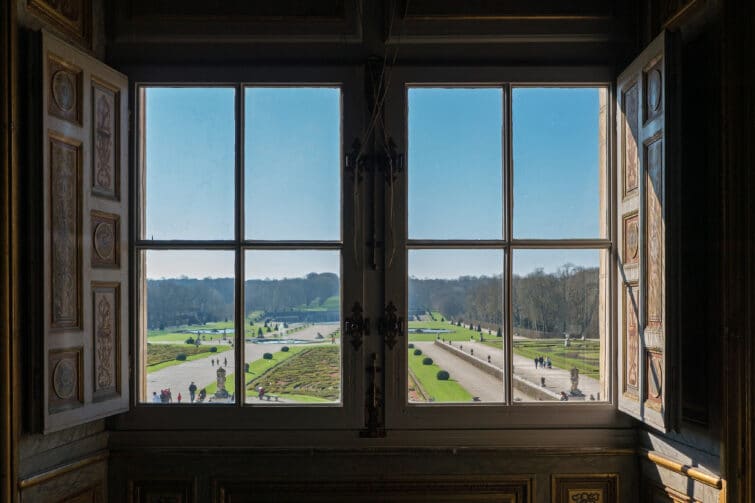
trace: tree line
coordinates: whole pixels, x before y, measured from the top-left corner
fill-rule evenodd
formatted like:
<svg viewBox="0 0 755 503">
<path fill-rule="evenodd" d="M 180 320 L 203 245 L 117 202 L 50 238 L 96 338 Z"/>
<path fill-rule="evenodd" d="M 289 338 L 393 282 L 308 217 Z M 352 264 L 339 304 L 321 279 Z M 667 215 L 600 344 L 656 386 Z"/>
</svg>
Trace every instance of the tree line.
<svg viewBox="0 0 755 503">
<path fill-rule="evenodd" d="M 529 330 L 544 335 L 560 335 L 567 332 L 574 337 L 598 338 L 598 322 L 599 268 L 585 268 L 566 264 L 553 273 L 546 273 L 540 268 L 525 276 L 514 275 L 512 279 L 512 320 L 514 328 Z M 502 326 L 502 296 L 503 284 L 501 276 L 491 277 L 480 277 L 465 276 L 455 279 L 425 279 L 409 278 L 409 312 L 438 311 L 447 319 L 475 325 L 482 324 L 491 329 Z"/>
<path fill-rule="evenodd" d="M 203 279 L 183 278 L 147 280 L 147 323 L 149 329 L 163 329 L 167 327 L 229 320 L 233 318 L 234 306 L 234 278 L 207 278 Z M 277 312 L 310 307 L 318 307 L 329 298 L 339 294 L 339 280 L 337 275 L 332 273 L 310 273 L 306 277 L 274 280 L 248 280 L 244 283 L 246 312 L 257 311 Z"/>
</svg>

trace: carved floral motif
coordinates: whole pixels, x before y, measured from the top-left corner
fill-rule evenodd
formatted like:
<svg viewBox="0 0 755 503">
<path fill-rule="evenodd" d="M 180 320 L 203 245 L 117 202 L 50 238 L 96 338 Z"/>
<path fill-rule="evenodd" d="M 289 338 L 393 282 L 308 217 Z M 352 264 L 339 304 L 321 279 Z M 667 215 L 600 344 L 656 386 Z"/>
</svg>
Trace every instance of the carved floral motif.
<svg viewBox="0 0 755 503">
<path fill-rule="evenodd" d="M 107 213 L 99 211 L 91 211 L 92 244 L 91 263 L 92 267 L 119 267 L 119 216 L 116 214 Z"/>
<path fill-rule="evenodd" d="M 108 394 L 117 390 L 117 360 L 119 309 L 118 311 L 119 287 L 117 283 L 92 283 L 93 294 L 94 330 L 93 350 L 94 366 L 94 375 L 95 381 L 94 386 L 95 400 L 102 394 Z"/>
<path fill-rule="evenodd" d="M 639 160 L 637 138 L 638 138 L 639 118 L 639 85 L 636 83 L 624 93 L 624 109 L 625 119 L 624 128 L 624 197 L 637 190 L 638 186 L 638 172 Z"/>
<path fill-rule="evenodd" d="M 625 301 L 626 343 L 626 370 L 625 383 L 627 388 L 636 393 L 639 388 L 639 333 L 637 289 L 636 285 L 626 286 Z"/>
<path fill-rule="evenodd" d="M 661 328 L 663 320 L 663 280 L 662 273 L 664 265 L 663 260 L 664 239 L 663 226 L 663 185 L 662 140 L 656 140 L 647 147 L 647 193 L 646 197 L 647 233 L 646 239 L 647 257 L 646 277 L 647 283 L 647 326 L 653 328 Z"/>
<path fill-rule="evenodd" d="M 109 88 L 94 81 L 92 86 L 93 134 L 93 156 L 92 175 L 93 193 L 118 200 L 118 186 L 117 182 L 118 172 L 116 165 L 117 161 L 117 93 Z"/>
<path fill-rule="evenodd" d="M 50 141 L 51 227 L 51 320 L 53 327 L 62 328 L 79 327 L 80 300 L 79 255 L 79 190 L 78 186 L 79 156 L 78 148 L 52 137 Z"/>
</svg>

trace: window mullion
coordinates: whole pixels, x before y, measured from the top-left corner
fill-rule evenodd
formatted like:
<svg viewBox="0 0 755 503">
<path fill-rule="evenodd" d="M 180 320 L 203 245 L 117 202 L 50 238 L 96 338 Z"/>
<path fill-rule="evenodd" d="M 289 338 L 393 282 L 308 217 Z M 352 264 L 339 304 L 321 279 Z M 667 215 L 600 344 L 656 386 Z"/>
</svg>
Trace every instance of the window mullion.
<svg viewBox="0 0 755 503">
<path fill-rule="evenodd" d="M 236 120 L 235 177 L 235 243 L 234 320 L 235 390 L 235 406 L 240 407 L 244 405 L 246 393 L 245 384 L 245 375 L 243 371 L 245 340 L 244 334 L 245 312 L 245 283 L 244 279 L 245 271 L 244 252 L 240 245 L 244 237 L 244 203 L 245 191 L 244 180 L 244 133 L 245 129 L 244 98 L 245 100 L 243 86 L 237 85 L 235 107 Z"/>
<path fill-rule="evenodd" d="M 504 366 L 506 370 L 504 377 L 505 394 L 504 398 L 506 405 L 511 405 L 513 398 L 513 339 L 512 302 L 512 253 L 511 244 L 513 236 L 513 161 L 512 143 L 511 85 L 504 85 L 503 112 L 504 116 L 502 136 L 503 143 L 503 193 L 505 198 L 503 223 L 506 245 L 504 249 L 504 259 L 503 294 L 504 300 L 503 315 L 506 329 L 504 355 L 505 359 Z"/>
</svg>

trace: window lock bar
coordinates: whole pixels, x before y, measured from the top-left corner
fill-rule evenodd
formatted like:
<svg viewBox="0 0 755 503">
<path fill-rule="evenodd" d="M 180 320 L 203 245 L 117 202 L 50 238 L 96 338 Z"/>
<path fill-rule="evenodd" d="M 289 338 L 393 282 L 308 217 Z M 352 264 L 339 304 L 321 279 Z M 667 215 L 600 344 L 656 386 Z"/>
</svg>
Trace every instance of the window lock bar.
<svg viewBox="0 0 755 503">
<path fill-rule="evenodd" d="M 383 315 L 378 322 L 378 332 L 382 337 L 387 347 L 391 350 L 393 349 L 399 337 L 403 336 L 404 321 L 403 317 L 399 316 L 397 308 L 391 300 L 386 307 Z"/>
<path fill-rule="evenodd" d="M 355 351 L 359 350 L 362 344 L 364 336 L 370 336 L 370 318 L 363 318 L 363 308 L 359 302 L 355 302 L 352 308 L 352 312 L 351 316 L 347 317 L 344 322 L 344 326 L 345 334 Z"/>
<path fill-rule="evenodd" d="M 368 387 L 365 399 L 365 428 L 360 431 L 359 436 L 363 438 L 381 438 L 386 436 L 382 414 L 384 407 L 384 396 L 379 384 L 378 377 L 378 373 L 382 372 L 382 368 L 378 366 L 378 362 L 376 353 L 372 353 L 370 357 L 370 364 L 366 369 L 368 376 Z"/>
</svg>

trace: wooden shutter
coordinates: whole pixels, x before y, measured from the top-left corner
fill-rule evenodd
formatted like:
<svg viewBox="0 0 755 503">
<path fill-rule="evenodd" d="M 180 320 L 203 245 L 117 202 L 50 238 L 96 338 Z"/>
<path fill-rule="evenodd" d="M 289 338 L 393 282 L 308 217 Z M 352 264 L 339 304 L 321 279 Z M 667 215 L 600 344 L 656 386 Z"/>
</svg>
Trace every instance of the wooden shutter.
<svg viewBox="0 0 755 503">
<path fill-rule="evenodd" d="M 41 279 L 42 349 L 37 367 L 40 373 L 42 427 L 45 432 L 58 430 L 127 410 L 129 401 L 128 376 L 128 191 L 127 174 L 128 132 L 127 81 L 126 77 L 51 35 L 43 32 L 39 65 L 41 84 L 37 89 L 42 95 L 31 98 L 41 101 L 41 186 L 38 205 L 42 208 L 41 222 Z"/>
<path fill-rule="evenodd" d="M 617 82 L 617 169 L 615 178 L 617 209 L 615 219 L 618 237 L 617 255 L 618 259 L 617 284 L 619 342 L 619 409 L 661 430 L 667 431 L 672 423 L 677 391 L 673 387 L 677 364 L 676 350 L 677 326 L 674 306 L 678 304 L 675 244 L 678 240 L 677 233 L 678 218 L 675 206 L 679 199 L 676 195 L 680 168 L 674 154 L 676 146 L 674 132 L 678 131 L 675 104 L 679 94 L 675 87 L 678 78 L 673 69 L 672 34 L 664 33 L 654 40 L 620 76 Z"/>
</svg>

